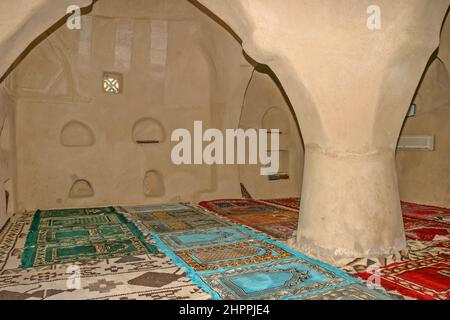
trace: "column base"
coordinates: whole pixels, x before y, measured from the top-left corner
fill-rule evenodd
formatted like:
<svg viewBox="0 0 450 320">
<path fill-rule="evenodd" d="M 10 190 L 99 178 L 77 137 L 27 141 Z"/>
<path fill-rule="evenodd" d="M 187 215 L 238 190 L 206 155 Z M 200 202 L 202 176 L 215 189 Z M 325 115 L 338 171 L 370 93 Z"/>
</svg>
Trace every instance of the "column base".
<svg viewBox="0 0 450 320">
<path fill-rule="evenodd" d="M 305 164 L 299 223 L 296 241 L 289 244 L 304 253 L 324 261 L 337 264 L 349 259 L 363 257 L 382 257 L 394 254 L 405 249 L 406 244 L 403 221 L 397 183 L 394 152 L 390 150 L 363 154 L 327 154 L 318 148 L 306 147 Z"/>
</svg>

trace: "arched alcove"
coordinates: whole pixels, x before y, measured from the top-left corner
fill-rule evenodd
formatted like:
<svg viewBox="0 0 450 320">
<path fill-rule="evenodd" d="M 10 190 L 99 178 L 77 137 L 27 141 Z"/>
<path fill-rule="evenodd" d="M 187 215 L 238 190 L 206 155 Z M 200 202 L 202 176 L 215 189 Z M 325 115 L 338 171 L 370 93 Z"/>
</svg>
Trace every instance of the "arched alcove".
<svg viewBox="0 0 450 320">
<path fill-rule="evenodd" d="M 290 129 L 290 125 L 288 117 L 286 112 L 277 107 L 272 107 L 266 111 L 262 119 L 261 127 L 269 131 L 275 129 L 280 130 L 280 134 L 289 134 L 291 130 Z"/>
<path fill-rule="evenodd" d="M 146 173 L 143 180 L 143 191 L 145 196 L 148 197 L 156 197 L 163 196 L 165 193 L 165 188 L 163 178 L 160 172 L 155 170 L 150 170 L 146 172 Z"/>
<path fill-rule="evenodd" d="M 290 109 L 289 103 L 272 74 L 265 68 L 257 68 L 248 87 L 241 116 L 240 127 L 268 130 L 267 142 L 268 154 L 273 155 L 278 154 L 279 166 L 277 172 L 268 176 L 261 176 L 260 166 L 243 165 L 239 167 L 240 177 L 240 183 L 244 184 L 250 194 L 256 198 L 272 198 L 299 197 L 302 174 L 302 165 L 304 156 L 301 137 L 296 125 L 296 120 Z M 271 145 L 272 138 L 278 138 L 278 149 Z"/>
<path fill-rule="evenodd" d="M 79 121 L 74 120 L 66 124 L 61 131 L 60 136 L 60 142 L 62 146 L 69 147 L 87 147 L 91 146 L 95 144 L 95 139 L 94 134 L 91 128 L 87 125 Z"/>
<path fill-rule="evenodd" d="M 91 184 L 88 180 L 80 179 L 78 180 L 77 180 L 73 183 L 69 192 L 69 198 L 86 198 L 93 197 L 94 195 L 94 190 Z"/>
<path fill-rule="evenodd" d="M 158 120 L 151 118 L 142 118 L 135 123 L 133 127 L 132 136 L 134 142 L 140 145 L 157 144 L 165 142 L 165 133 L 164 129 L 162 125 Z"/>
</svg>

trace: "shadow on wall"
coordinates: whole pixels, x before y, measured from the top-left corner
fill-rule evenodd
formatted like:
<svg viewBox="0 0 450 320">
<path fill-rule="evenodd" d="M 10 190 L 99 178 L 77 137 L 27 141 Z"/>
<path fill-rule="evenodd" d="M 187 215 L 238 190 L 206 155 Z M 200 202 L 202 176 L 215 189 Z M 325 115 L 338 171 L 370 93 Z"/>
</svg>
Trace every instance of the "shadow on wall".
<svg viewBox="0 0 450 320">
<path fill-rule="evenodd" d="M 7 179 L 4 184 L 5 198 L 5 211 L 7 216 L 10 216 L 12 213 L 13 215 L 14 205 L 13 207 L 14 201 L 13 184 L 11 179 Z"/>
<path fill-rule="evenodd" d="M 240 181 L 248 192 L 255 198 L 270 198 L 299 197 L 301 193 L 301 187 L 303 174 L 304 152 L 303 143 L 295 114 L 287 96 L 276 77 L 267 66 L 258 65 L 246 92 L 240 123 L 240 127 L 244 129 L 265 129 L 274 134 L 273 129 L 279 129 L 279 160 L 280 164 L 278 173 L 270 176 L 260 176 L 260 165 L 243 165 L 239 166 Z"/>
</svg>

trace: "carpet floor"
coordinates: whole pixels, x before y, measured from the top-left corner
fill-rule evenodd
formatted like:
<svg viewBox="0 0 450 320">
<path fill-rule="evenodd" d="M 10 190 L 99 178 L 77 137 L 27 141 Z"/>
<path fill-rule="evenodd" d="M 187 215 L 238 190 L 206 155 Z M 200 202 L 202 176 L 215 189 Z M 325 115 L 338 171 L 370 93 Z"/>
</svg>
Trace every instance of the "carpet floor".
<svg viewBox="0 0 450 320">
<path fill-rule="evenodd" d="M 222 200 L 206 201 L 198 203 L 199 205 L 224 217 L 231 221 L 250 227 L 268 234 L 276 239 L 284 241 L 293 237 L 296 231 L 298 223 L 298 211 L 288 207 L 282 208 L 269 203 L 250 199 L 226 199 Z"/>
<path fill-rule="evenodd" d="M 290 238 L 282 235 L 296 229 L 297 214 L 293 209 L 274 203 L 245 199 L 235 200 L 221 200 L 208 210 L 191 204 L 173 204 L 144 206 L 43 211 L 14 215 L 0 233 L 0 299 L 169 299 L 192 300 L 227 299 L 334 299 L 395 299 L 402 298 L 382 290 L 373 290 L 366 285 L 362 274 L 373 261 L 369 259 L 354 260 L 342 270 L 315 260 L 287 247 L 276 239 Z M 442 240 L 442 232 L 434 232 L 433 244 L 439 239 L 439 246 L 415 239 L 408 240 L 415 245 L 407 254 L 416 260 L 432 258 L 421 264 L 433 269 L 423 273 L 432 274 L 442 282 L 446 274 L 445 250 L 449 251 L 448 242 Z M 430 217 L 415 225 L 416 238 L 426 232 L 419 228 L 435 228 L 426 223 L 444 223 L 445 216 Z M 422 283 L 424 293 L 413 298 L 443 298 L 447 294 L 442 287 L 431 289 L 440 291 L 436 294 L 429 293 L 429 284 Z M 418 282 L 414 276 L 400 275 L 394 267 L 391 277 L 399 277 L 405 281 Z M 394 289 L 406 296 L 411 296 L 408 290 L 416 287 L 405 285 L 405 290 Z M 391 290 L 388 281 L 400 283 L 386 276 L 381 285 Z M 396 263 L 408 262 L 405 255 L 391 260 Z M 294 224 L 283 230 L 273 225 L 283 226 L 288 223 Z M 261 222 L 256 215 L 264 215 L 267 223 Z M 391 261 L 387 258 L 382 267 L 387 267 Z M 218 214 L 219 208 L 225 210 L 225 214 Z"/>
<path fill-rule="evenodd" d="M 309 258 L 260 232 L 255 231 L 236 223 L 234 219 L 226 220 L 221 216 L 192 205 L 185 204 L 175 208 L 131 207 L 122 207 L 117 210 L 130 214 L 132 220 L 143 229 L 147 228 L 159 249 L 167 255 L 175 264 L 184 269 L 191 280 L 215 299 L 240 300 L 275 299 L 279 300 L 298 299 L 346 299 L 393 299 L 393 297 L 379 291 L 368 289 L 361 280 L 351 276 L 334 267 Z M 250 209 L 253 215 L 270 213 L 273 220 L 276 214 L 282 218 L 286 216 L 291 217 L 292 212 L 281 212 L 275 207 L 250 200 L 229 200 L 229 205 L 221 206 L 232 216 L 241 214 L 243 206 Z"/>
<path fill-rule="evenodd" d="M 407 249 L 403 252 L 387 257 L 361 258 L 350 261 L 342 268 L 347 272 L 370 282 L 379 279 L 379 284 L 385 288 L 388 292 L 401 294 L 404 298 L 450 300 L 450 209 L 402 202 L 402 207 L 405 230 L 407 241 Z M 253 210 L 247 210 L 250 204 L 247 200 L 216 200 L 199 203 L 204 207 L 214 211 L 232 220 L 236 220 L 227 208 L 240 205 L 239 216 L 253 215 Z M 287 198 L 283 199 L 253 200 L 251 206 L 274 206 L 280 209 L 299 211 L 300 203 L 300 198 Z M 265 229 L 276 228 L 285 221 L 272 216 L 269 223 L 260 222 L 256 219 L 239 219 L 241 223 L 253 228 L 264 231 L 260 226 L 264 224 Z M 292 236 L 297 227 L 298 217 L 288 230 L 270 234 L 281 241 Z M 261 215 L 259 219 L 266 219 Z"/>
<path fill-rule="evenodd" d="M 39 262 L 29 267 L 23 265 L 24 261 L 36 261 L 26 258 L 31 243 L 30 236 L 35 232 L 33 223 L 36 219 L 36 213 L 15 214 L 0 233 L 0 300 L 93 300 L 97 299 L 102 300 L 210 300 L 211 296 L 196 285 L 187 277 L 185 272 L 162 253 L 153 253 L 155 245 L 151 236 L 146 236 L 144 242 L 139 241 L 142 245 L 139 250 L 133 250 L 125 252 L 113 252 L 89 255 L 82 254 L 71 256 L 69 261 L 66 255 L 62 260 L 60 255 L 49 260 L 43 265 Z M 36 242 L 44 248 L 50 243 L 49 238 L 45 237 Z M 81 242 L 93 244 L 97 239 L 82 237 Z M 130 230 L 129 238 L 135 237 L 127 222 L 125 231 Z M 108 244 L 110 237 L 103 234 L 101 239 Z M 95 237 L 101 232 L 103 224 L 99 224 Z M 67 221 L 71 219 L 69 210 L 67 215 Z"/>
<path fill-rule="evenodd" d="M 140 231 L 121 214 L 117 213 L 113 208 L 93 208 L 91 209 L 84 209 L 37 211 L 30 226 L 22 257 L 21 267 L 24 268 L 66 263 L 73 263 L 79 261 L 86 261 L 103 258 L 111 258 L 132 255 L 138 255 L 158 252 L 157 248 L 146 241 L 144 234 Z"/>
</svg>

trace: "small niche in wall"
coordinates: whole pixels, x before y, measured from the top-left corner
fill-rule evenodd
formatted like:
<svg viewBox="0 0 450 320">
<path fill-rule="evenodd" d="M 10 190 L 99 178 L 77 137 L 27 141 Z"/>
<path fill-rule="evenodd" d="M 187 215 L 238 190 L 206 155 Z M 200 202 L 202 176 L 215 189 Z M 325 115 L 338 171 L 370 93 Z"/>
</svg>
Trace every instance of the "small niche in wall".
<svg viewBox="0 0 450 320">
<path fill-rule="evenodd" d="M 284 111 L 276 107 L 271 107 L 273 108 L 268 109 L 264 115 L 262 121 L 262 128 L 267 129 L 269 133 L 273 133 L 275 129 L 279 129 L 279 134 L 289 134 L 290 130 L 289 120 Z"/>
<path fill-rule="evenodd" d="M 145 196 L 150 197 L 156 197 L 163 196 L 165 193 L 165 189 L 163 180 L 162 176 L 159 171 L 153 170 L 149 170 L 151 171 L 147 171 L 144 177 L 143 184 L 143 191 Z"/>
<path fill-rule="evenodd" d="M 82 179 L 79 179 L 74 182 L 70 190 L 69 194 L 69 198 L 84 198 L 93 197 L 94 195 L 94 191 L 90 182 L 86 180 Z"/>
<path fill-rule="evenodd" d="M 69 147 L 86 147 L 94 145 L 95 141 L 94 134 L 92 130 L 85 124 L 81 122 L 77 121 L 71 121 L 65 125 L 61 131 L 60 138 L 60 142 L 62 146 Z"/>
<path fill-rule="evenodd" d="M 290 179 L 289 170 L 289 160 L 290 154 L 288 150 L 280 150 L 279 153 L 279 165 L 278 172 L 274 174 L 268 176 L 269 181 L 288 180 Z M 268 152 L 272 152 L 274 151 L 270 151 Z"/>
<path fill-rule="evenodd" d="M 154 119 L 150 118 L 144 118 L 137 121 L 133 127 L 133 131 L 132 134 L 134 142 L 140 145 L 145 145 L 158 144 L 164 142 L 165 138 L 165 134 L 164 129 L 160 122 Z"/>
<path fill-rule="evenodd" d="M 262 128 L 268 130 L 268 133 L 273 135 L 277 132 L 274 130 L 279 130 L 279 143 L 280 147 L 283 146 L 290 133 L 290 126 L 288 117 L 284 111 L 276 107 L 271 107 L 273 108 L 268 109 L 264 115 L 262 121 Z M 268 176 L 269 181 L 288 180 L 290 179 L 289 170 L 289 150 L 278 150 L 279 156 L 279 167 L 278 172 Z M 277 150 L 267 150 L 269 154 Z M 268 143 L 270 142 L 271 138 L 268 138 Z"/>
</svg>

